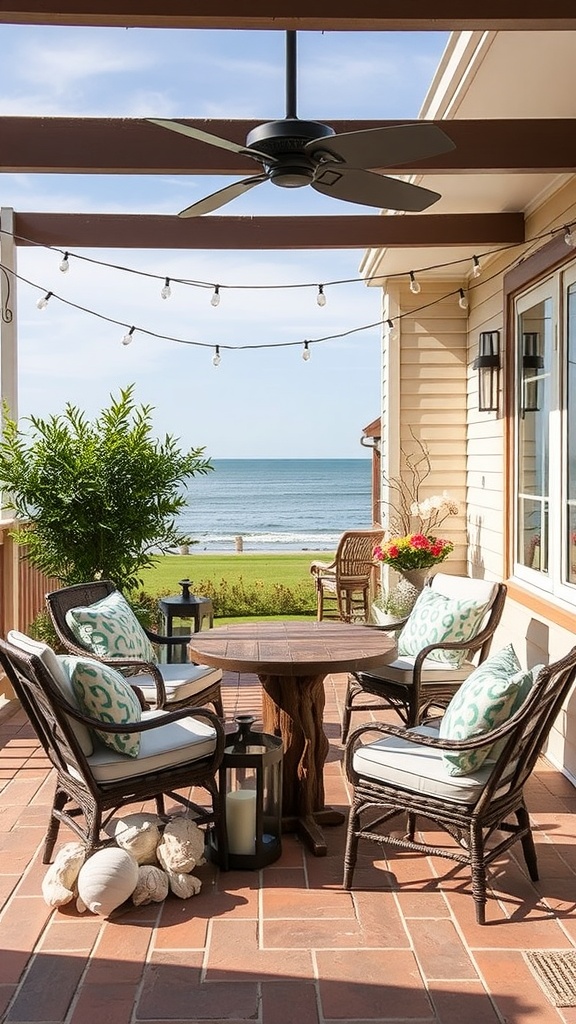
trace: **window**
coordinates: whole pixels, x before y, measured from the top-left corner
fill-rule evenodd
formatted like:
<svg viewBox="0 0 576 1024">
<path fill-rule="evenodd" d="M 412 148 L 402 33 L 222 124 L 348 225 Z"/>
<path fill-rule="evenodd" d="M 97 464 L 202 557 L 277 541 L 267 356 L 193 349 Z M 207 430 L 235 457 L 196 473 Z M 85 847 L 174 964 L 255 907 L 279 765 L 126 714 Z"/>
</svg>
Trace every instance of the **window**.
<svg viewBox="0 0 576 1024">
<path fill-rule="evenodd" d="M 515 438 L 514 523 L 514 575 L 540 589 L 575 604 L 576 600 L 576 266 L 560 271 L 518 298 L 515 303 L 515 386 L 514 409 Z"/>
</svg>

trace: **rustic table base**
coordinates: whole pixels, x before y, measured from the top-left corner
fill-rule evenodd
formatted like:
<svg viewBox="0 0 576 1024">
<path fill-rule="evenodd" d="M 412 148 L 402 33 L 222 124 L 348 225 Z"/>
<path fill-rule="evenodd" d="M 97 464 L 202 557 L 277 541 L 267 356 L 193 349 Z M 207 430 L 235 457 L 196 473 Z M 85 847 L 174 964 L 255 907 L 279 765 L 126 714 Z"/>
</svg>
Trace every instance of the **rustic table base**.
<svg viewBox="0 0 576 1024">
<path fill-rule="evenodd" d="M 324 805 L 323 767 L 330 747 L 323 728 L 323 716 L 325 701 L 324 683 L 325 675 L 295 676 L 259 675 L 263 690 L 263 719 L 264 731 L 282 737 L 284 746 L 284 756 L 282 818 L 283 832 L 297 831 L 316 856 L 325 856 L 328 849 L 320 826 L 343 824 L 345 815 Z"/>
</svg>

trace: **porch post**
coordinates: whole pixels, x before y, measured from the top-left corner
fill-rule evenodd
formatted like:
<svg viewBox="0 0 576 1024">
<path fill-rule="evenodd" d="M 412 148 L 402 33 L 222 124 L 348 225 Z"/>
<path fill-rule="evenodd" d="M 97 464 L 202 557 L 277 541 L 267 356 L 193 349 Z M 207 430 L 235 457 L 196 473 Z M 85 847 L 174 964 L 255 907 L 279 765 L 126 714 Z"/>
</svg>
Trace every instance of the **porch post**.
<svg viewBox="0 0 576 1024">
<path fill-rule="evenodd" d="M 0 263 L 7 273 L 0 271 L 0 399 L 7 404 L 11 418 L 18 418 L 17 332 L 16 301 L 16 248 L 13 237 L 14 223 L 13 209 L 1 207 L 0 212 Z M 2 635 L 6 636 L 8 630 L 18 625 L 20 596 L 19 587 L 19 559 L 18 546 L 8 536 L 8 529 L 0 531 L 0 590 L 2 605 L 0 620 Z M 7 680 L 4 676 L 0 681 L 0 692 L 9 700 L 16 696 Z M 10 512 L 6 510 L 0 494 L 0 520 L 10 519 Z"/>
</svg>

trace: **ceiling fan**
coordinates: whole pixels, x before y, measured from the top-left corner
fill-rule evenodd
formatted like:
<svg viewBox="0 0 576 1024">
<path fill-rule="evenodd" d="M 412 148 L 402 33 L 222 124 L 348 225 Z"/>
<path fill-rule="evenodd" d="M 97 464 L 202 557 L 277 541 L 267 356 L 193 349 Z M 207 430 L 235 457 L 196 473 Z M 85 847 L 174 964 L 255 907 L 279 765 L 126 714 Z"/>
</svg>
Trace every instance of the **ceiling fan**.
<svg viewBox="0 0 576 1024">
<path fill-rule="evenodd" d="M 454 149 L 454 144 L 443 131 L 434 124 L 423 122 L 338 134 L 329 126 L 317 122 L 298 119 L 296 111 L 296 31 L 287 31 L 286 37 L 286 118 L 260 125 L 249 132 L 244 146 L 176 121 L 148 118 L 149 122 L 206 143 L 253 159 L 263 167 L 260 173 L 233 183 L 198 201 L 180 212 L 179 217 L 200 216 L 216 210 L 258 185 L 268 181 L 283 188 L 296 188 L 309 185 L 317 192 L 345 201 L 383 209 L 421 212 L 441 198 L 438 193 L 396 178 L 373 173 L 369 168 L 407 164 Z"/>
</svg>

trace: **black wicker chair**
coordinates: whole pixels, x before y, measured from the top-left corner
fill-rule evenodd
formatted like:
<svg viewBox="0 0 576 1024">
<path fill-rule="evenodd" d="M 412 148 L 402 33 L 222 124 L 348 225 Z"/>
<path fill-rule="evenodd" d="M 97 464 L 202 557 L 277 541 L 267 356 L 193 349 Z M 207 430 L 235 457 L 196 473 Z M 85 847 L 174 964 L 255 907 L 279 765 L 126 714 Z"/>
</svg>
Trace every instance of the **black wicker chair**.
<svg viewBox="0 0 576 1024">
<path fill-rule="evenodd" d="M 105 658 L 89 648 L 82 646 L 66 621 L 66 613 L 76 607 L 94 604 L 117 590 L 112 581 L 92 581 L 86 583 L 69 586 L 46 594 L 46 605 L 56 633 L 64 648 L 71 653 L 80 656 L 85 655 L 108 664 L 129 676 L 142 691 L 146 699 L 159 709 L 167 708 L 171 710 L 204 706 L 211 703 L 220 717 L 224 717 L 221 689 L 222 670 L 211 667 L 188 664 L 160 664 L 131 659 Z M 185 645 L 191 640 L 191 636 L 178 636 L 168 637 L 143 629 L 150 641 L 159 647 Z"/>
<path fill-rule="evenodd" d="M 113 725 L 86 716 L 66 700 L 51 668 L 53 651 L 23 636 L 19 647 L 0 639 L 0 661 L 48 757 L 56 770 L 56 787 L 43 853 L 43 863 L 49 863 L 62 821 L 85 843 L 89 853 L 111 841 L 101 832 L 117 808 L 153 799 L 159 814 L 165 816 L 164 796 L 168 795 L 185 807 L 197 824 L 216 829 L 220 848 L 226 850 L 220 797 L 216 779 L 223 754 L 225 739 L 222 722 L 210 709 L 202 708 L 162 712 L 144 712 L 141 723 Z M 95 743 L 92 753 L 88 753 L 83 738 L 91 727 L 109 733 L 140 733 L 143 746 L 145 735 L 155 730 L 153 747 L 134 758 L 115 753 Z M 209 801 L 204 805 L 177 791 L 189 792 L 192 786 L 208 793 Z M 38 650 L 39 654 L 27 653 L 25 649 Z"/>
<path fill-rule="evenodd" d="M 349 890 L 352 886 L 359 841 L 366 839 L 381 844 L 447 858 L 470 867 L 477 922 L 484 924 L 488 867 L 516 842 L 520 840 L 531 879 L 538 880 L 537 860 L 529 816 L 522 792 L 576 675 L 576 646 L 565 658 L 541 670 L 524 704 L 505 724 L 485 735 L 456 742 L 438 738 L 437 726 L 406 729 L 380 723 L 362 726 L 351 734 L 346 750 L 346 773 L 354 788 L 348 825 L 343 886 Z M 438 767 L 443 751 L 471 751 L 492 748 L 496 742 L 499 746 L 491 751 L 495 761 L 486 763 L 473 774 L 460 779 L 443 779 Z M 456 844 L 440 846 L 416 837 L 416 821 L 420 815 L 450 835 Z M 404 838 L 396 820 L 394 833 L 389 830 L 389 824 L 400 815 L 409 824 Z M 368 745 L 360 742 L 371 734 Z"/>
<path fill-rule="evenodd" d="M 381 711 L 387 707 L 393 709 L 407 726 L 416 725 L 431 707 L 445 707 L 462 682 L 488 656 L 495 631 L 501 620 L 507 589 L 504 583 L 490 584 L 480 580 L 437 573 L 426 584 L 451 597 L 451 590 L 455 587 L 455 596 L 473 598 L 478 589 L 483 596 L 490 594 L 487 610 L 478 632 L 469 640 L 462 642 L 447 642 L 431 644 L 423 648 L 415 657 L 399 658 L 377 670 L 349 674 L 342 718 L 342 742 L 346 743 L 352 712 Z M 466 660 L 461 667 L 454 668 L 429 659 L 430 653 L 439 649 L 447 651 L 467 650 Z M 366 695 L 378 698 L 377 702 L 366 700 Z"/>
</svg>

